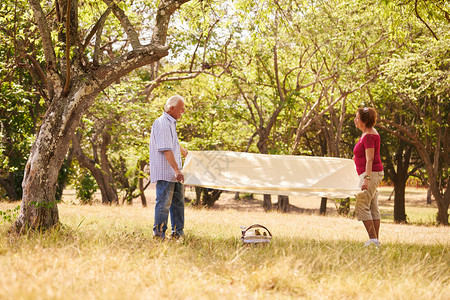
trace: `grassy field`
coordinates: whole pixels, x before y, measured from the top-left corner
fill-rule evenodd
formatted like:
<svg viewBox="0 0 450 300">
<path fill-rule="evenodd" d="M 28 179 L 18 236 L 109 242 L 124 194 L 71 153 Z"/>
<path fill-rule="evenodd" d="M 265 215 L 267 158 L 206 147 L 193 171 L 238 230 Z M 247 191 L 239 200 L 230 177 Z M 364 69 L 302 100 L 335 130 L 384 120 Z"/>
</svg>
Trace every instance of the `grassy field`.
<svg viewBox="0 0 450 300">
<path fill-rule="evenodd" d="M 153 203 L 147 209 L 138 205 L 105 207 L 100 205 L 82 206 L 67 203 L 59 205 L 62 228 L 51 232 L 15 237 L 5 236 L 10 223 L 3 221 L 0 226 L 0 299 L 157 299 L 163 297 L 174 299 L 334 299 L 448 299 L 450 292 L 450 227 L 399 225 L 383 221 L 381 229 L 382 248 L 362 246 L 367 237 L 362 225 L 354 219 L 335 216 L 331 210 L 326 217 L 311 214 L 264 212 L 247 209 L 227 209 L 225 201 L 214 210 L 186 209 L 186 239 L 181 243 L 156 241 L 152 239 Z M 244 246 L 240 240 L 240 225 L 248 226 L 255 223 L 264 224 L 273 234 L 273 242 L 264 246 Z M 0 210 L 14 209 L 18 204 L 0 202 Z M 428 208 L 417 206 L 418 210 Z"/>
</svg>

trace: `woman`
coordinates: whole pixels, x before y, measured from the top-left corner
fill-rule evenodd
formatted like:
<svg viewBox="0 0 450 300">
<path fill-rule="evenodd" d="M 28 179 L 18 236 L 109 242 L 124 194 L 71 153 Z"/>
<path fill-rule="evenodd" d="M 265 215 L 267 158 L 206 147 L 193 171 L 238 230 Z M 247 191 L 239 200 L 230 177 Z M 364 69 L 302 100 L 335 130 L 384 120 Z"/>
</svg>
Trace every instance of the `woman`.
<svg viewBox="0 0 450 300">
<path fill-rule="evenodd" d="M 355 209 L 358 220 L 363 222 L 370 239 L 364 244 L 367 246 L 373 244 L 379 247 L 380 245 L 379 239 L 380 217 L 378 206 L 378 193 L 377 188 L 381 182 L 384 175 L 380 155 L 380 144 L 381 140 L 377 131 L 373 128 L 376 124 L 377 114 L 376 109 L 364 107 L 357 110 L 356 116 L 354 121 L 356 127 L 363 132 L 353 151 L 354 155 L 353 159 L 355 163 L 357 172 L 360 177 L 360 186 L 362 191 L 356 195 L 356 204 Z"/>
</svg>

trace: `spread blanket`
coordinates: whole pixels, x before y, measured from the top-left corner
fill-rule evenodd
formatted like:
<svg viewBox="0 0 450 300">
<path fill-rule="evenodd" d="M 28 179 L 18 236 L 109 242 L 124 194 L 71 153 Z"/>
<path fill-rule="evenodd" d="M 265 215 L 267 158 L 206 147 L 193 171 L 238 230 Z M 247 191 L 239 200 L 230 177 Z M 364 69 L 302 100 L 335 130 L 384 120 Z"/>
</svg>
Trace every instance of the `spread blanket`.
<svg viewBox="0 0 450 300">
<path fill-rule="evenodd" d="M 263 194 L 302 196 L 313 196 L 333 198 L 339 198 L 352 197 L 360 191 L 359 180 L 353 161 L 349 159 L 327 157 L 271 155 L 224 151 L 190 151 L 186 158 L 183 170 L 186 185 L 197 186 L 230 191 Z"/>
</svg>

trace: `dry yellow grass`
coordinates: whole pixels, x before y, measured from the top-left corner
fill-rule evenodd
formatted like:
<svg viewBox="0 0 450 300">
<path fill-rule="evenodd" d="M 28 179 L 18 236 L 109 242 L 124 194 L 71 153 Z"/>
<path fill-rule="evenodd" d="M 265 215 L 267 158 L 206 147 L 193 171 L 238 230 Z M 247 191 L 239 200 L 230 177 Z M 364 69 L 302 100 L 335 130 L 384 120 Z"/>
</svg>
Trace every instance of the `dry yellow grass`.
<svg viewBox="0 0 450 300">
<path fill-rule="evenodd" d="M 163 297 L 174 299 L 350 299 L 375 298 L 398 299 L 447 299 L 450 294 L 450 227 L 424 227 L 408 225 L 382 224 L 381 231 L 382 248 L 363 248 L 362 244 L 367 238 L 362 225 L 355 220 L 341 217 L 237 211 L 233 210 L 206 210 L 186 209 L 186 238 L 183 243 L 159 242 L 152 239 L 153 207 L 144 209 L 140 206 L 105 207 L 100 205 L 84 206 L 60 204 L 60 220 L 65 226 L 60 230 L 14 238 L 5 236 L 8 224 L 0 224 L 0 299 L 157 299 Z M 270 229 L 274 237 L 271 243 L 265 246 L 243 246 L 240 241 L 240 225 L 250 225 L 255 223 L 263 224 Z M 12 204 L 0 203 L 0 210 L 14 208 Z"/>
</svg>

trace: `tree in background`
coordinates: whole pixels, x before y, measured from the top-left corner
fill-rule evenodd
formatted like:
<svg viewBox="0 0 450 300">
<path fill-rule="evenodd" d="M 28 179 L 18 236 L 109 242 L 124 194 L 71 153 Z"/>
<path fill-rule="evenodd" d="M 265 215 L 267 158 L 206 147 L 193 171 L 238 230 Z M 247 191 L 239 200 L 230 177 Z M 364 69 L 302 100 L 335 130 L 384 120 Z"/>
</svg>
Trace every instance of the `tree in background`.
<svg viewBox="0 0 450 300">
<path fill-rule="evenodd" d="M 450 121 L 450 54 L 448 46 L 450 42 L 450 26 L 445 26 L 438 33 L 442 38 L 437 40 L 426 35 L 421 36 L 415 40 L 408 52 L 392 60 L 384 66 L 384 76 L 395 96 L 385 107 L 386 113 L 381 121 L 383 129 L 414 146 L 423 163 L 428 175 L 429 185 L 438 205 L 437 222 L 448 226 L 448 209 L 450 201 L 449 183 L 450 161 L 449 151 L 450 141 L 449 127 Z"/>
<path fill-rule="evenodd" d="M 380 150 L 384 168 L 385 177 L 393 183 L 394 187 L 394 222 L 399 223 L 407 223 L 407 217 L 405 205 L 405 200 L 406 186 L 409 178 L 417 173 L 419 169 L 423 168 L 423 164 L 417 156 L 414 146 L 395 136 L 382 129 L 379 132 L 384 145 Z"/>
</svg>

